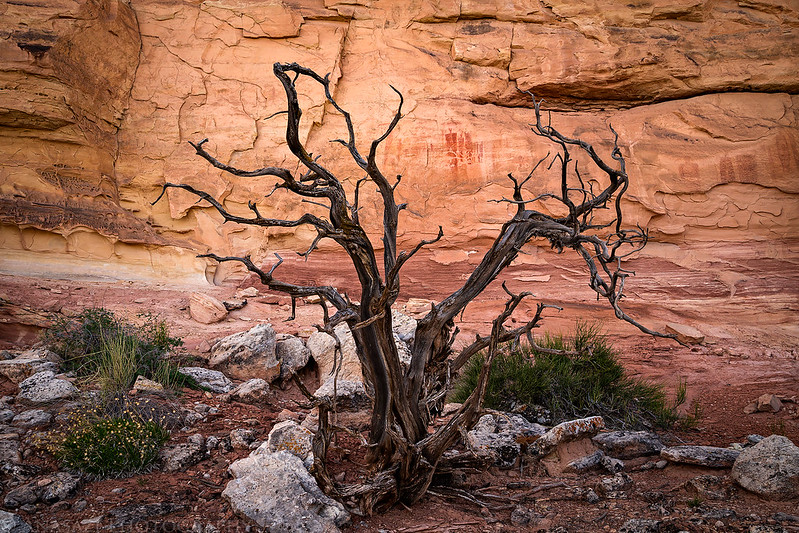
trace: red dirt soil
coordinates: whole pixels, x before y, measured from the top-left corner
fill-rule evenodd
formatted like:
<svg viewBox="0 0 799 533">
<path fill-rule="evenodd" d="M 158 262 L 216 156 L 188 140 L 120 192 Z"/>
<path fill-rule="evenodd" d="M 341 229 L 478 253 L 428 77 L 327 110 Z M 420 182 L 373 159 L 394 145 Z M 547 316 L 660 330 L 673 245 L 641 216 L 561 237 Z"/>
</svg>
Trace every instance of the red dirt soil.
<svg viewBox="0 0 799 533">
<path fill-rule="evenodd" d="M 567 282 L 579 276 L 576 263 L 555 271 L 568 283 L 538 284 L 533 289 L 542 301 L 562 304 L 564 311 L 545 320 L 543 331 L 568 331 L 578 318 L 601 322 L 619 350 L 629 373 L 661 384 L 673 393 L 681 379 L 688 384 L 687 410 L 696 406 L 702 417 L 695 429 L 666 432 L 661 437 L 668 444 L 692 443 L 722 446 L 745 441 L 748 434 L 782 434 L 799 444 L 799 344 L 796 336 L 799 280 L 795 270 L 775 269 L 761 279 L 752 275 L 733 291 L 714 280 L 698 279 L 689 272 L 675 272 L 672 263 L 653 266 L 651 259 L 646 268 L 653 276 L 633 279 L 627 310 L 646 324 L 659 327 L 666 322 L 696 323 L 707 337 L 704 344 L 686 348 L 668 340 L 650 338 L 621 322 L 581 284 Z M 671 465 L 663 470 L 636 470 L 646 459 L 629 461 L 626 470 L 635 482 L 626 499 L 605 499 L 590 505 L 581 493 L 607 475 L 597 473 L 550 478 L 534 466 L 469 474 L 463 487 L 486 505 L 482 506 L 436 489 L 411 508 L 398 505 L 382 515 L 353 517 L 352 530 L 416 533 L 427 531 L 553 531 L 560 526 L 569 531 L 616 531 L 629 518 L 647 518 L 665 521 L 664 531 L 748 531 L 752 525 L 775 524 L 774 513 L 799 514 L 797 502 L 768 502 L 738 488 L 727 501 L 697 501 L 681 484 L 699 474 L 728 475 L 730 471 Z M 0 275 L 0 348 L 20 348 L 33 344 L 51 312 L 75 313 L 86 307 L 103 307 L 130 318 L 141 312 L 156 312 L 169 324 L 171 334 L 184 338 L 187 354 L 202 358 L 216 338 L 253 327 L 258 321 L 270 321 L 278 333 L 302 334 L 322 318 L 318 305 L 300 305 L 296 321 L 284 322 L 289 313 L 288 298 L 264 292 L 220 323 L 202 326 L 189 318 L 188 297 L 196 290 L 221 298 L 231 297 L 237 288 L 258 284 L 250 277 L 225 286 L 179 287 L 170 284 L 92 280 L 53 280 Z M 226 466 L 248 453 L 247 449 L 219 453 L 184 472 L 169 474 L 157 472 L 127 478 L 88 482 L 66 503 L 39 507 L 35 513 L 19 513 L 36 531 L 91 530 L 109 523 L 107 518 L 99 525 L 80 525 L 80 521 L 102 515 L 122 504 L 172 502 L 183 506 L 182 510 L 129 527 L 131 531 L 190 531 L 194 522 L 214 524 L 221 531 L 245 531 L 247 521 L 234 515 L 220 495 L 227 481 Z M 198 401 L 219 408 L 219 415 L 198 423 L 189 432 L 223 436 L 236 427 L 254 427 L 264 439 L 282 409 L 304 414 L 295 402 L 302 397 L 293 385 L 284 390 L 276 388 L 263 406 L 220 402 L 216 396 L 186 390 L 177 400 L 186 405 Z M 449 265 L 444 279 L 434 273 L 442 268 L 422 256 L 407 266 L 404 296 L 440 299 L 468 272 L 468 265 Z M 484 333 L 503 302 L 498 282 L 467 310 L 460 325 L 463 344 L 478 331 Z M 358 442 L 343 436 L 331 452 L 335 472 L 345 472 L 348 481 L 360 471 Z M 744 415 L 743 408 L 763 393 L 775 393 L 786 401 L 781 412 Z M 515 526 L 509 517 L 516 504 L 532 509 L 541 517 L 534 525 Z M 321 258 L 286 269 L 298 281 L 319 271 Z M 332 272 L 339 289 L 353 292 L 354 280 Z M 88 507 L 77 513 L 68 505 L 85 498 Z M 365 429 L 364 417 L 356 417 L 349 422 L 357 430 Z M 785 531 L 799 531 L 799 522 L 782 521 Z M 517 313 L 520 320 L 532 312 L 534 302 Z M 55 466 L 51 459 L 41 457 L 34 460 L 50 468 Z M 312 371 L 304 377 L 310 388 L 315 385 Z M 177 433 L 172 438 L 181 443 L 187 435 Z M 507 273 L 512 290 L 514 270 Z"/>
</svg>

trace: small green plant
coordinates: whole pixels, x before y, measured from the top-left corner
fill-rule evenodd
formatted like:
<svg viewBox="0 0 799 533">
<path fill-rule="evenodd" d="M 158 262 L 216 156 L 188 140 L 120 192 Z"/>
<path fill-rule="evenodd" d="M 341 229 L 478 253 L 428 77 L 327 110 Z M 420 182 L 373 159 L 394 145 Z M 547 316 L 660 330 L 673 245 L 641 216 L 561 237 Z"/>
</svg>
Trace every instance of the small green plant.
<svg viewBox="0 0 799 533">
<path fill-rule="evenodd" d="M 78 408 L 71 412 L 65 424 L 41 437 L 37 444 L 54 455 L 65 468 L 82 472 L 97 478 L 128 475 L 147 470 L 157 458 L 161 446 L 169 439 L 170 433 L 159 419 L 146 410 L 137 410 L 130 401 L 113 398 Z"/>
<path fill-rule="evenodd" d="M 695 429 L 698 425 L 703 416 L 703 411 L 699 403 L 693 401 L 691 407 L 687 413 L 679 417 L 676 421 L 676 425 L 683 430 Z"/>
<path fill-rule="evenodd" d="M 703 501 L 702 497 L 695 497 L 690 499 L 686 502 L 688 506 L 689 507 L 694 510 L 698 510 L 702 505 Z"/>
<path fill-rule="evenodd" d="M 770 434 L 775 435 L 786 436 L 785 423 L 783 419 L 778 419 L 769 423 L 768 427 Z"/>
<path fill-rule="evenodd" d="M 75 372 L 79 376 L 98 381 L 102 390 L 111 392 L 123 390 L 132 385 L 137 375 L 160 381 L 165 387 L 176 388 L 184 386 L 198 388 L 196 381 L 177 371 L 177 366 L 171 361 L 171 351 L 183 344 L 181 339 L 170 336 L 165 322 L 150 314 L 139 315 L 139 324 L 133 324 L 115 315 L 110 311 L 101 309 L 86 309 L 74 318 L 60 317 L 44 335 L 44 340 L 52 350 L 63 358 L 65 369 Z"/>
<path fill-rule="evenodd" d="M 675 405 L 668 402 L 662 387 L 629 377 L 618 359 L 618 354 L 601 333 L 598 326 L 578 322 L 573 336 L 547 335 L 537 341 L 544 350 L 538 351 L 527 346 L 508 347 L 493 360 L 485 400 L 486 408 L 521 411 L 538 406 L 550 411 L 555 422 L 591 415 L 602 415 L 610 426 L 625 428 L 635 427 L 670 426 L 679 418 Z M 478 354 L 467 366 L 452 395 L 452 401 L 464 401 L 475 387 L 484 359 Z"/>
</svg>

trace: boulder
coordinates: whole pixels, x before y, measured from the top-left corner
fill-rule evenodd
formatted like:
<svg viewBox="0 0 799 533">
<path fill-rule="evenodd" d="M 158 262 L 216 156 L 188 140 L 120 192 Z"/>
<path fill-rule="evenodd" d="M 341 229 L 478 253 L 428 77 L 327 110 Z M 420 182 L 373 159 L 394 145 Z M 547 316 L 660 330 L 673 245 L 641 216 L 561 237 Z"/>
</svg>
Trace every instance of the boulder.
<svg viewBox="0 0 799 533">
<path fill-rule="evenodd" d="M 665 447 L 661 442 L 655 433 L 644 431 L 611 431 L 613 432 L 600 433 L 592 438 L 592 441 L 602 450 L 610 456 L 622 459 L 629 459 L 651 455 L 657 455 Z"/>
<path fill-rule="evenodd" d="M 587 488 L 583 494 L 583 499 L 590 504 L 594 504 L 600 501 L 598 494 L 591 488 Z"/>
<path fill-rule="evenodd" d="M 59 365 L 63 362 L 62 357 L 45 346 L 41 346 L 36 348 L 31 348 L 20 353 L 18 357 L 22 359 L 43 360 Z"/>
<path fill-rule="evenodd" d="M 260 527 L 273 533 L 286 533 L 300 531 L 312 533 L 331 533 L 349 522 L 349 515 L 342 505 L 324 494 L 320 489 L 299 458 L 286 451 L 279 451 L 275 453 L 255 453 L 230 465 L 229 472 L 234 479 L 230 481 L 222 494 L 235 513 L 251 519 Z"/>
<path fill-rule="evenodd" d="M 12 421 L 12 424 L 24 428 L 39 428 L 44 427 L 50 424 L 53 418 L 52 414 L 40 409 L 31 410 L 25 411 L 15 416 Z"/>
<path fill-rule="evenodd" d="M 417 320 L 407 315 L 395 310 L 392 310 L 392 326 L 394 334 L 404 343 L 410 345 L 414 342 L 417 325 Z"/>
<path fill-rule="evenodd" d="M 333 329 L 339 341 L 341 349 L 340 359 L 335 357 L 336 353 L 336 343 L 333 337 L 323 332 L 315 332 L 308 338 L 306 345 L 319 369 L 320 382 L 323 383 L 333 375 L 336 364 L 340 365 L 338 372 L 338 379 L 348 381 L 363 382 L 363 377 L 361 364 L 357 354 L 355 341 L 347 324 L 342 322 Z M 400 361 L 403 365 L 408 365 L 411 359 L 410 344 L 415 336 L 416 326 L 416 320 L 397 311 L 392 311 L 393 334 Z"/>
<path fill-rule="evenodd" d="M 750 415 L 756 412 L 757 412 L 757 402 L 755 401 L 756 402 L 751 402 L 744 407 L 743 410 L 744 414 Z"/>
<path fill-rule="evenodd" d="M 479 455 L 490 457 L 497 466 L 510 467 L 515 463 L 517 458 L 522 452 L 522 443 L 536 438 L 546 432 L 546 428 L 537 424 L 530 422 L 521 415 L 508 413 L 500 415 L 487 414 L 481 417 L 471 431 L 467 432 L 467 443 L 470 449 Z"/>
<path fill-rule="evenodd" d="M 619 499 L 624 498 L 623 491 L 629 489 L 633 484 L 633 479 L 628 475 L 622 472 L 618 472 L 612 477 L 602 478 L 597 486 L 597 491 L 609 499 Z"/>
<path fill-rule="evenodd" d="M 47 403 L 70 398 L 78 392 L 76 387 L 68 381 L 56 378 L 54 371 L 47 371 L 39 372 L 22 381 L 19 385 L 19 393 L 16 398 L 35 404 Z"/>
<path fill-rule="evenodd" d="M 0 511 L 0 532 L 5 533 L 30 533 L 32 530 L 31 526 L 26 523 L 21 517 L 15 514 L 4 511 Z"/>
<path fill-rule="evenodd" d="M 0 408 L 0 424 L 6 424 L 12 421 L 15 416 L 14 411 L 10 409 L 4 409 Z"/>
<path fill-rule="evenodd" d="M 181 471 L 202 461 L 206 455 L 206 447 L 204 437 L 200 434 L 196 434 L 189 437 L 185 443 L 169 445 L 163 448 L 159 454 L 163 469 L 168 472 Z"/>
<path fill-rule="evenodd" d="M 341 354 L 337 356 L 336 351 L 336 340 L 326 333 L 317 331 L 308 338 L 306 345 L 318 367 L 320 382 L 324 383 L 334 375 L 334 370 L 338 365 L 338 381 L 363 382 L 363 376 L 360 361 L 357 356 L 354 339 L 347 325 L 343 323 L 338 325 L 333 329 L 339 341 L 341 349 Z"/>
<path fill-rule="evenodd" d="M 222 321 L 227 317 L 228 312 L 223 302 L 209 295 L 201 293 L 194 293 L 190 296 L 189 305 L 189 309 L 191 318 L 198 322 L 205 324 L 210 324 Z"/>
<path fill-rule="evenodd" d="M 270 432 L 266 441 L 259 449 L 261 453 L 272 453 L 280 451 L 286 451 L 296 456 L 304 461 L 312 454 L 312 445 L 313 433 L 305 427 L 292 420 L 286 420 L 275 425 Z"/>
<path fill-rule="evenodd" d="M 255 287 L 250 286 L 242 289 L 238 289 L 235 294 L 235 298 L 253 298 L 259 296 L 259 290 Z"/>
<path fill-rule="evenodd" d="M 327 400 L 332 402 L 335 397 L 337 406 L 351 408 L 367 407 L 371 404 L 371 400 L 366 393 L 364 385 L 362 381 L 353 381 L 340 379 L 336 380 L 330 376 L 314 393 L 314 397 L 320 400 Z"/>
<path fill-rule="evenodd" d="M 4 434 L 0 436 L 0 464 L 18 464 L 22 462 L 22 458 L 20 450 L 20 443 L 16 434 Z"/>
<path fill-rule="evenodd" d="M 215 393 L 226 393 L 231 391 L 234 387 L 233 382 L 222 372 L 201 367 L 179 367 L 178 371 L 181 373 L 191 377 L 201 386 Z"/>
<path fill-rule="evenodd" d="M 600 415 L 592 417 L 574 420 L 561 423 L 552 428 L 542 435 L 533 445 L 533 451 L 538 454 L 545 455 L 553 450 L 560 444 L 582 438 L 588 438 L 592 437 L 605 427 L 604 420 Z"/>
<path fill-rule="evenodd" d="M 302 340 L 294 336 L 283 334 L 277 335 L 276 346 L 276 358 L 281 362 L 280 371 L 280 380 L 290 379 L 292 373 L 296 372 L 306 366 L 311 356 L 311 351 L 307 348 Z"/>
<path fill-rule="evenodd" d="M 453 402 L 444 404 L 440 414 L 441 417 L 447 417 L 454 414 L 462 407 L 462 403 Z"/>
<path fill-rule="evenodd" d="M 244 308 L 247 304 L 247 300 L 240 298 L 234 298 L 232 299 L 227 299 L 222 301 L 223 304 L 226 310 L 229 312 L 237 310 Z"/>
<path fill-rule="evenodd" d="M 620 472 L 625 469 L 625 464 L 622 460 L 605 455 L 605 456 L 601 458 L 601 464 L 604 469 L 611 473 L 616 473 Z"/>
<path fill-rule="evenodd" d="M 760 396 L 756 401 L 756 411 L 761 412 L 766 412 L 775 413 L 781 410 L 783 406 L 782 402 L 776 395 L 767 393 Z"/>
<path fill-rule="evenodd" d="M 685 344 L 700 344 L 704 342 L 705 336 L 698 330 L 694 327 L 682 324 L 668 323 L 665 327 L 666 332 L 676 335 L 677 340 Z"/>
<path fill-rule="evenodd" d="M 742 451 L 733 464 L 731 476 L 740 486 L 765 498 L 772 500 L 788 500 L 799 497 L 799 448 L 790 440 L 783 436 L 771 435 L 753 446 Z"/>
<path fill-rule="evenodd" d="M 268 384 L 265 380 L 258 378 L 253 378 L 242 383 L 236 387 L 229 393 L 224 396 L 225 401 L 234 400 L 239 401 L 244 403 L 253 404 L 264 400 L 268 395 L 270 389 Z"/>
<path fill-rule="evenodd" d="M 39 496 L 40 500 L 48 504 L 52 504 L 70 497 L 79 487 L 81 480 L 80 476 L 74 475 L 67 472 L 57 472 L 46 477 L 47 483 L 42 482 L 46 480 L 40 480 L 36 483 L 41 489 Z"/>
<path fill-rule="evenodd" d="M 209 363 L 210 367 L 221 367 L 227 375 L 237 379 L 246 380 L 253 378 L 261 378 L 270 383 L 280 375 L 280 362 L 276 357 L 276 336 L 271 324 L 260 324 L 247 331 L 241 332 L 224 338 L 215 343 L 212 348 Z"/>
<path fill-rule="evenodd" d="M 35 482 L 29 482 L 15 487 L 7 492 L 3 500 L 3 505 L 7 508 L 12 509 L 16 509 L 25 505 L 34 504 L 39 501 L 39 495 Z"/>
<path fill-rule="evenodd" d="M 243 428 L 238 428 L 231 431 L 229 437 L 230 444 L 234 448 L 241 448 L 248 449 L 256 440 L 257 436 L 254 430 Z"/>
<path fill-rule="evenodd" d="M 412 356 L 409 344 L 401 340 L 398 334 L 394 331 L 393 336 L 397 348 L 398 356 L 400 362 L 406 369 L 410 364 Z"/>
<path fill-rule="evenodd" d="M 20 383 L 29 377 L 39 372 L 48 371 L 57 372 L 59 368 L 57 364 L 49 360 L 41 358 L 20 357 L 14 359 L 6 360 L 0 360 L 0 374 L 16 384 Z"/>
<path fill-rule="evenodd" d="M 430 312 L 432 306 L 436 304 L 436 301 L 419 298 L 410 298 L 406 303 L 404 307 L 404 311 L 413 318 L 418 319 L 423 317 Z"/>
<path fill-rule="evenodd" d="M 563 470 L 565 472 L 582 473 L 602 466 L 603 459 L 606 459 L 606 455 L 600 450 L 598 450 L 593 453 L 579 458 L 569 462 Z"/>
<path fill-rule="evenodd" d="M 665 448 L 661 450 L 660 456 L 672 462 L 683 463 L 715 468 L 727 468 L 731 467 L 741 452 L 732 449 L 708 446 L 685 445 Z"/>
<path fill-rule="evenodd" d="M 21 485 L 8 492 L 4 500 L 4 505 L 9 508 L 17 508 L 24 505 L 33 504 L 42 501 L 48 504 L 52 504 L 70 497 L 77 489 L 80 483 L 80 477 L 66 472 L 57 472 L 47 476 Z"/>
</svg>

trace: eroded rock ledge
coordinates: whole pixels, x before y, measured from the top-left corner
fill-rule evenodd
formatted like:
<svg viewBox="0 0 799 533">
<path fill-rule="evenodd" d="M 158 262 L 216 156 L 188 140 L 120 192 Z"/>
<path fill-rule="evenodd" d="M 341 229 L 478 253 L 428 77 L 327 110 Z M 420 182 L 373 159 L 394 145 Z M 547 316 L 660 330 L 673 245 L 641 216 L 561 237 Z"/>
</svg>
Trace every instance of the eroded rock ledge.
<svg viewBox="0 0 799 533">
<path fill-rule="evenodd" d="M 177 272 L 186 279 L 220 281 L 232 273 L 193 258 L 197 250 L 268 257 L 274 250 L 304 248 L 312 237 L 305 228 L 265 231 L 219 226 L 215 215 L 181 190 L 169 190 L 169 201 L 150 206 L 165 179 L 203 186 L 237 211 L 269 190 L 272 182 L 250 181 L 221 174 L 197 158 L 185 141 L 210 137 L 209 148 L 222 160 L 246 168 L 291 161 L 283 140 L 282 92 L 270 73 L 273 61 L 296 61 L 332 76 L 336 97 L 354 116 L 362 143 L 381 132 L 393 113 L 392 83 L 406 95 L 406 118 L 381 148 L 382 168 L 404 176 L 398 195 L 410 205 L 400 224 L 408 244 L 431 234 L 443 222 L 446 237 L 437 253 L 447 262 L 465 260 L 460 250 L 494 234 L 506 214 L 504 207 L 488 201 L 508 194 L 507 172 L 526 172 L 547 149 L 526 128 L 531 116 L 526 89 L 548 100 L 560 131 L 577 133 L 606 149 L 612 122 L 626 151 L 632 186 L 628 196 L 636 223 L 649 226 L 654 241 L 679 246 L 681 257 L 710 243 L 773 243 L 763 249 L 770 258 L 796 257 L 787 242 L 799 236 L 797 100 L 798 12 L 779 0 L 700 2 L 696 0 L 661 0 L 627 5 L 601 0 L 576 4 L 559 0 L 525 0 L 503 5 L 470 0 L 354 2 L 291 0 L 260 5 L 232 0 L 184 2 L 61 1 L 44 5 L 7 4 L 0 8 L 0 223 L 0 271 L 153 278 Z M 304 94 L 303 136 L 330 168 L 352 173 L 346 153 L 327 141 L 341 136 L 341 118 L 325 106 L 321 92 Z M 291 217 L 308 207 L 289 197 L 274 197 L 258 206 L 265 216 Z M 553 187 L 553 177 L 543 173 L 535 188 Z M 656 255 L 674 260 L 672 249 L 661 247 Z"/>
</svg>

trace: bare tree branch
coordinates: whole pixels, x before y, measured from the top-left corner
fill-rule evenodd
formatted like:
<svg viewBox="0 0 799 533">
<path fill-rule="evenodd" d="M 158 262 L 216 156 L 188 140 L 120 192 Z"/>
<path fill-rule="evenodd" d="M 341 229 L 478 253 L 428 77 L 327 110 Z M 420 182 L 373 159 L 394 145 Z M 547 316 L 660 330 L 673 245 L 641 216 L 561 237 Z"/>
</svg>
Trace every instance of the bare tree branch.
<svg viewBox="0 0 799 533">
<path fill-rule="evenodd" d="M 377 165 L 377 150 L 402 120 L 403 95 L 392 86 L 400 101 L 386 130 L 372 141 L 366 158 L 358 151 L 352 117 L 334 98 L 330 79 L 296 63 L 275 63 L 272 70 L 284 89 L 286 100 L 286 143 L 301 166 L 299 178 L 283 167 L 269 167 L 248 171 L 223 163 L 204 149 L 207 139 L 192 144 L 196 152 L 214 167 L 240 177 L 275 176 L 278 180 L 267 197 L 284 190 L 302 197 L 304 202 L 326 211 L 325 218 L 308 212 L 293 221 L 264 217 L 255 202 L 248 202 L 249 216 L 235 215 L 208 193 L 188 185 L 165 183 L 156 202 L 171 188 L 182 189 L 209 203 L 226 221 L 262 227 L 313 226 L 317 234 L 306 251 L 298 254 L 307 259 L 325 237 L 333 240 L 345 250 L 358 277 L 361 291 L 356 304 L 332 286 L 300 286 L 273 278 L 282 258 L 265 271 L 248 257 L 201 255 L 219 262 L 240 262 L 269 288 L 291 295 L 292 304 L 291 320 L 295 315 L 297 298 L 319 296 L 324 322 L 316 328 L 334 336 L 339 356 L 341 344 L 334 328 L 344 322 L 350 327 L 366 383 L 374 395 L 367 459 L 376 472 L 369 481 L 348 485 L 334 483 L 324 464 L 332 432 L 337 430 L 328 418 L 336 403 L 318 400 L 319 428 L 314 438 L 314 473 L 322 489 L 366 514 L 399 501 L 412 504 L 425 493 L 446 449 L 474 422 L 485 395 L 491 364 L 505 342 L 517 344 L 524 338 L 537 349 L 531 330 L 538 327 L 546 309 L 561 309 L 553 304 L 538 303 L 533 317 L 513 329 L 504 324 L 531 293 L 514 293 L 502 284 L 508 297 L 503 311 L 493 320 L 490 336 L 479 336 L 451 358 L 458 329 L 454 322 L 459 314 L 510 266 L 525 245 L 537 239 L 546 241 L 557 253 L 572 248 L 587 265 L 589 286 L 609 303 L 617 317 L 652 335 L 671 338 L 641 325 L 621 308 L 626 278 L 633 274 L 621 262 L 646 244 L 648 236 L 645 229 L 625 227 L 620 202 L 630 182 L 614 128 L 610 163 L 604 160 L 588 142 L 565 136 L 552 127 L 550 114 L 543 120 L 539 101 L 533 97 L 535 116 L 532 132 L 559 147 L 553 158 L 548 154 L 536 162 L 523 180 L 507 174 L 513 185 L 513 197 L 494 200 L 516 206 L 515 213 L 505 222 L 485 255 L 461 287 L 438 303 L 418 322 L 408 367 L 401 366 L 392 328 L 392 306 L 400 293 L 401 269 L 423 248 L 443 239 L 442 227 L 434 238 L 421 241 L 410 250 L 397 253 L 398 214 L 407 204 L 397 204 L 395 194 L 401 175 L 391 184 Z M 350 202 L 342 181 L 304 146 L 299 134 L 302 114 L 296 84 L 310 82 L 321 87 L 327 100 L 344 118 L 347 134 L 330 142 L 334 150 L 343 145 L 365 176 L 356 181 Z M 451 378 L 472 356 L 487 349 L 476 389 L 448 423 L 430 434 L 429 423 L 448 393 Z M 361 224 L 362 186 L 367 179 L 375 184 L 382 201 L 383 265 L 380 269 L 372 242 Z M 534 194 L 527 190 L 534 173 L 547 161 L 550 171 L 560 173 L 557 190 Z M 584 154 L 602 177 L 585 181 L 571 154 Z M 550 199 L 565 207 L 565 216 L 555 216 L 529 208 L 531 204 Z M 612 204 L 615 212 L 603 218 L 597 215 Z M 329 316 L 328 302 L 337 310 Z"/>
<path fill-rule="evenodd" d="M 346 300 L 335 288 L 328 286 L 301 286 L 279 281 L 273 278 L 274 271 L 282 264 L 283 260 L 277 253 L 275 255 L 279 261 L 267 272 L 265 272 L 254 264 L 249 256 L 242 257 L 230 256 L 224 257 L 211 253 L 197 255 L 201 258 L 210 258 L 218 262 L 225 262 L 232 261 L 239 262 L 245 265 L 249 271 L 255 273 L 259 278 L 261 282 L 272 290 L 288 293 L 294 297 L 304 297 L 316 295 L 329 301 L 339 310 L 348 309 L 350 306 Z"/>
</svg>

